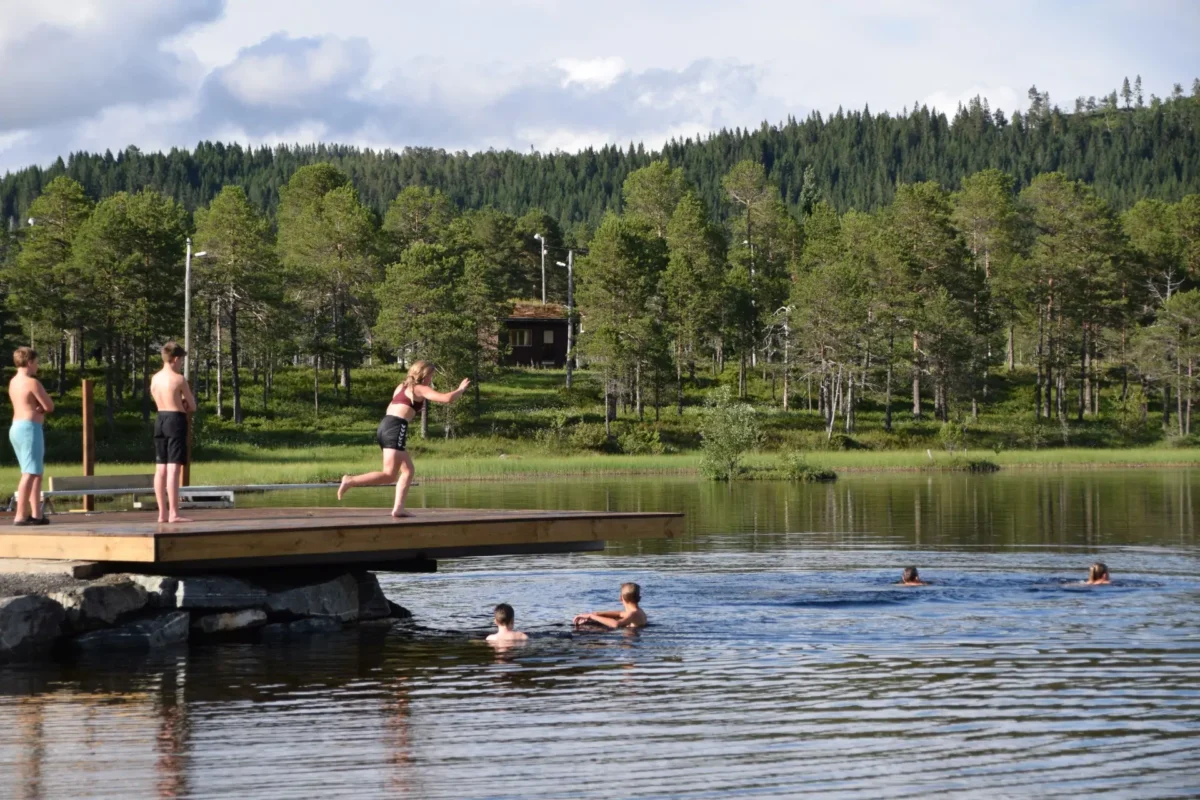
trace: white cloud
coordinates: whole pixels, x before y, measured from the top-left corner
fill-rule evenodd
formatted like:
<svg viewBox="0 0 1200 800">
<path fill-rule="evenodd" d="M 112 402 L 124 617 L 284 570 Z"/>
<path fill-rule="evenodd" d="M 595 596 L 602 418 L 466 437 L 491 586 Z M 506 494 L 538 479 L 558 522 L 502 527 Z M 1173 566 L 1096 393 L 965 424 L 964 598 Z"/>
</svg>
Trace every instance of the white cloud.
<svg viewBox="0 0 1200 800">
<path fill-rule="evenodd" d="M 612 85 L 627 69 L 623 60 L 617 56 L 584 60 L 571 58 L 558 59 L 554 65 L 564 73 L 561 85 L 565 88 L 574 85 L 579 85 L 589 89 L 603 89 Z"/>
<path fill-rule="evenodd" d="M 14 169 L 82 149 L 163 148 L 211 137 L 257 143 L 318 139 L 378 147 L 428 146 L 470 150 L 492 147 L 575 149 L 588 143 L 641 141 L 654 148 L 673 132 L 704 133 L 723 126 L 756 127 L 762 121 L 868 105 L 876 112 L 924 102 L 950 112 L 977 94 L 1007 112 L 1026 106 L 1025 92 L 1032 83 L 1067 107 L 1076 95 L 1101 94 L 1141 72 L 1147 93 L 1168 94 L 1173 81 L 1191 82 L 1200 15 L 1195 4 L 1165 0 L 1099 0 L 1085 16 L 1068 0 L 1012 0 L 1004 6 L 943 0 L 746 0 L 737 4 L 703 0 L 646 3 L 642 0 L 483 2 L 479 0 L 339 0 L 335 8 L 322 0 L 66 0 L 6 4 L 0 37 L 0 169 Z"/>
</svg>

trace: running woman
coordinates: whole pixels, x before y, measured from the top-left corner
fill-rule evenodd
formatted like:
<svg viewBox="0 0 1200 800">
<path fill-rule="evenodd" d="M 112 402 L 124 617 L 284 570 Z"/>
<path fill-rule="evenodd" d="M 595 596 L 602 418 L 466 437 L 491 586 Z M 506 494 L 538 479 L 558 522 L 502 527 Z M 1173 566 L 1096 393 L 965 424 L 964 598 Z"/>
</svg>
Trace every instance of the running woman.
<svg viewBox="0 0 1200 800">
<path fill-rule="evenodd" d="M 342 477 L 337 496 L 340 501 L 351 487 L 397 484 L 392 517 L 412 516 L 405 508 L 405 503 L 414 472 L 413 462 L 406 448 L 408 428 L 427 402 L 446 404 L 452 403 L 466 391 L 470 382 L 465 377 L 457 389 L 448 393 L 437 392 L 432 387 L 433 365 L 425 361 L 417 361 L 412 364 L 403 383 L 396 387 L 385 415 L 377 428 L 377 441 L 382 451 L 383 465 L 382 471 Z"/>
</svg>

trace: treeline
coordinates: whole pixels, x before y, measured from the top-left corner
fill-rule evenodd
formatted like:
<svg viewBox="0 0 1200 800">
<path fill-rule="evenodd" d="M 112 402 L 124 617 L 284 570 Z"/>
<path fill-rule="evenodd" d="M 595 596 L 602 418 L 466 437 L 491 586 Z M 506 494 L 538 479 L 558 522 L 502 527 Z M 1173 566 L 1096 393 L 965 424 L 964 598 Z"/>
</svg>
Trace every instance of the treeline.
<svg viewBox="0 0 1200 800">
<path fill-rule="evenodd" d="M 1040 174 L 1056 171 L 1091 185 L 1098 196 L 1121 210 L 1146 197 L 1174 202 L 1200 188 L 1200 78 L 1188 98 L 1179 84 L 1169 99 L 1143 98 L 1140 79 L 1100 98 L 1077 98 L 1073 111 L 1062 110 L 1034 86 L 1028 109 L 1007 114 L 977 98 L 950 117 L 921 106 L 895 114 L 858 111 L 788 120 L 783 124 L 731 130 L 669 142 L 657 153 L 640 146 L 589 148 L 577 154 L 524 154 L 513 152 L 449 153 L 437 149 L 411 148 L 398 153 L 332 145 L 255 148 L 204 142 L 193 151 L 146 154 L 133 147 L 116 154 L 75 153 L 47 168 L 31 167 L 0 178 L 0 215 L 19 224 L 29 216 L 31 204 L 57 176 L 75 179 L 93 200 L 150 189 L 173 199 L 190 213 L 209 204 L 226 185 L 242 186 L 251 205 L 274 221 L 280 212 L 282 190 L 301 167 L 329 162 L 350 178 L 364 204 L 381 217 L 403 187 L 426 186 L 440 191 L 460 211 L 490 207 L 515 215 L 539 208 L 569 228 L 581 223 L 595 228 L 606 212 L 623 210 L 621 188 L 629 174 L 658 159 L 680 168 L 697 195 L 723 223 L 738 210 L 725 196 L 719 179 L 742 160 L 759 161 L 788 211 L 797 216 L 815 188 L 837 210 L 875 211 L 891 203 L 899 184 L 931 181 L 957 189 L 965 177 L 991 167 L 1010 174 L 1018 191 Z"/>
<path fill-rule="evenodd" d="M 660 159 L 627 175 L 621 189 L 623 213 L 608 213 L 587 240 L 565 234 L 552 216 L 536 210 L 519 217 L 493 209 L 462 212 L 446 194 L 429 187 L 405 187 L 379 217 L 365 204 L 349 176 L 328 163 L 301 167 L 283 187 L 275 226 L 239 186 L 227 186 L 191 219 L 180 203 L 155 191 L 121 192 L 93 204 L 82 186 L 66 176 L 54 180 L 29 208 L 34 222 L 2 240 L 7 308 L 59 372 L 48 383 L 62 393 L 68 363 L 98 359 L 107 371 L 106 404 L 110 425 L 116 401 L 133 394 L 150 414 L 146 385 L 158 344 L 182 333 L 185 242 L 190 232 L 195 246 L 192 363 L 215 392 L 217 414 L 243 419 L 243 375 L 249 370 L 267 407 L 275 371 L 282 365 L 312 369 L 314 411 L 319 414 L 322 384 L 348 400 L 353 365 L 432 358 L 450 378 L 487 379 L 505 345 L 501 326 L 511 298 L 540 295 L 541 234 L 547 242 L 551 300 L 565 300 L 566 271 L 553 264 L 575 248 L 580 357 L 602 378 L 608 420 L 624 405 L 640 418 L 673 406 L 682 413 L 685 386 L 704 370 L 727 375 L 744 396 L 751 371 L 761 374 L 782 409 L 805 408 L 822 414 L 828 437 L 837 429 L 852 433 L 864 402 L 881 403 L 887 430 L 896 416 L 967 420 L 988 406 L 996 372 L 1024 368 L 1036 375 L 1028 416 L 1062 423 L 1104 415 L 1123 425 L 1143 425 L 1153 403 L 1170 433 L 1190 434 L 1200 346 L 1200 193 L 1173 203 L 1144 198 L 1120 214 L 1088 185 L 1057 172 L 1036 176 L 1019 192 L 1014 177 L 994 169 L 974 173 L 954 193 L 934 182 L 899 184 L 891 202 L 874 212 L 839 212 L 816 191 L 803 194 L 794 213 L 760 162 L 742 160 L 719 179 L 723 201 L 733 210 L 722 222 L 681 169 Z M 479 410 L 477 397 L 448 411 L 446 435 Z"/>
</svg>

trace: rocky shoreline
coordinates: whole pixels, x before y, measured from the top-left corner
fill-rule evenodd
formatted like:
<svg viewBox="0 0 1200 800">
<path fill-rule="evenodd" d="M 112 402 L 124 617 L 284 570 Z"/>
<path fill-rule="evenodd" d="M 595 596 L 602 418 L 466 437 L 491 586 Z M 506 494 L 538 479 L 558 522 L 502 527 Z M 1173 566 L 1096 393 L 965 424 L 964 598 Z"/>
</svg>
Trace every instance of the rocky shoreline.
<svg viewBox="0 0 1200 800">
<path fill-rule="evenodd" d="M 148 650 L 225 637 L 244 637 L 268 641 L 364 623 L 381 623 L 411 616 L 408 611 L 386 599 L 375 575 L 365 571 L 289 569 L 234 576 L 230 575 L 162 576 L 133 574 L 111 575 L 91 582 L 46 575 L 6 575 L 0 582 L 0 664 L 67 656 L 80 652 L 112 650 Z"/>
</svg>

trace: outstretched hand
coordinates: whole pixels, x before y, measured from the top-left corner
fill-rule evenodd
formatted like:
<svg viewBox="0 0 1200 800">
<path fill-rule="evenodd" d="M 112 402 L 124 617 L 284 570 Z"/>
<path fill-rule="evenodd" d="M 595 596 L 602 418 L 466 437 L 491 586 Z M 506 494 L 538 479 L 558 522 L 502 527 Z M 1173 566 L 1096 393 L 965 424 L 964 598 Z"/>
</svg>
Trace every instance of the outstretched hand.
<svg viewBox="0 0 1200 800">
<path fill-rule="evenodd" d="M 460 395 L 465 392 L 470 384 L 470 380 L 467 378 L 463 378 L 459 385 L 458 390 L 457 390 Z"/>
<path fill-rule="evenodd" d="M 573 619 L 573 625 L 576 626 L 587 623 L 591 621 L 590 615 L 586 614 L 576 615 Z"/>
</svg>

